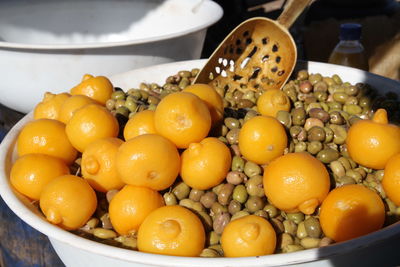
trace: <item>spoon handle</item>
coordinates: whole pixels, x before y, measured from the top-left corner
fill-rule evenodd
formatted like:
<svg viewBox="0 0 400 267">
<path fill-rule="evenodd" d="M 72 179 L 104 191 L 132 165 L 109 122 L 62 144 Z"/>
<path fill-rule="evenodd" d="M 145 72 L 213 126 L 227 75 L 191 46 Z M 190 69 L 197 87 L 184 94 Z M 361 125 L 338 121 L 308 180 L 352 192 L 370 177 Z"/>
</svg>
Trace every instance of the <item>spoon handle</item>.
<svg viewBox="0 0 400 267">
<path fill-rule="evenodd" d="M 280 24 L 286 28 L 289 29 L 303 11 L 310 3 L 313 0 L 289 0 L 287 4 L 285 6 L 283 11 L 277 20 L 279 24 Z"/>
</svg>

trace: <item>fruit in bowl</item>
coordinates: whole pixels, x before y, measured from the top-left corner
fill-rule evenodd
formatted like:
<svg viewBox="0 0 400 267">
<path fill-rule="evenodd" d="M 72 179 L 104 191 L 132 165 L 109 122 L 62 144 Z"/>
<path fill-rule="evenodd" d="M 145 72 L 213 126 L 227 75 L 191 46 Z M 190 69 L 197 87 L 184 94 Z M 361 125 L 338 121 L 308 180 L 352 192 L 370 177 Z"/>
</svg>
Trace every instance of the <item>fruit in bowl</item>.
<svg viewBox="0 0 400 267">
<path fill-rule="evenodd" d="M 380 97 L 371 98 L 377 92 L 366 85 L 344 82 L 331 74 L 315 74 L 326 65 L 314 63 L 319 68 L 299 71 L 282 91 L 291 101 L 291 110 L 278 110 L 275 117 L 267 117 L 281 126 L 288 141 L 282 152 L 269 162 L 259 163 L 252 160 L 242 152 L 240 135 L 242 127 L 252 120 L 265 117 L 258 113 L 257 98 L 264 92 L 224 92 L 220 95 L 224 105 L 224 118 L 202 140 L 213 139 L 221 148 L 201 155 L 201 149 L 177 148 L 175 142 L 156 132 L 142 133 L 132 138 L 124 140 L 124 126 L 145 110 L 157 110 L 169 93 L 181 91 L 179 83 L 186 78 L 190 82 L 197 70 L 178 72 L 177 66 L 169 77 L 157 80 L 140 76 L 146 83 L 136 83 L 136 89 L 129 89 L 132 82 L 122 81 L 115 76 L 113 84 L 125 90 L 115 89 L 105 104 L 108 112 L 117 118 L 119 128 L 118 138 L 127 145 L 137 138 L 157 136 L 179 151 L 181 158 L 173 157 L 168 153 L 162 156 L 164 148 L 155 149 L 160 157 L 154 162 L 154 156 L 147 160 L 144 152 L 126 158 L 132 160 L 143 159 L 151 162 L 145 172 L 146 176 L 135 176 L 147 165 L 123 164 L 130 167 L 116 169 L 115 173 L 130 172 L 130 179 L 121 179 L 128 185 L 103 191 L 96 189 L 97 209 L 86 221 L 68 234 L 74 245 L 81 242 L 93 244 L 85 248 L 93 252 L 92 247 L 100 248 L 100 257 L 114 258 L 102 250 L 104 246 L 128 261 L 146 263 L 146 257 L 163 260 L 153 254 L 137 252 L 131 250 L 171 255 L 178 261 L 177 265 L 189 261 L 192 267 L 212 262 L 209 257 L 225 257 L 223 263 L 240 265 L 253 264 L 256 259 L 271 259 L 284 264 L 297 257 L 298 261 L 312 261 L 318 259 L 318 253 L 341 250 L 343 254 L 350 251 L 351 244 L 359 242 L 373 242 L 385 235 L 398 234 L 396 224 L 388 226 L 396 216 L 397 207 L 382 188 L 383 169 L 372 169 L 361 165 L 349 157 L 346 147 L 346 135 L 353 126 L 372 117 L 374 108 L 385 107 L 394 100 Z M 325 170 L 330 178 L 323 181 L 323 193 L 319 194 L 318 201 L 310 201 L 312 209 L 285 207 L 290 198 L 277 199 L 267 194 L 268 190 L 284 193 L 291 181 L 296 181 L 293 191 L 313 193 L 320 187 L 306 185 L 309 179 L 314 180 L 306 170 L 297 167 L 298 173 L 307 177 L 297 180 L 293 174 L 286 174 L 287 183 L 269 185 L 262 179 L 271 168 L 290 155 L 303 155 L 310 160 L 310 169 Z M 188 182 L 178 174 L 184 164 L 179 165 L 171 184 L 158 188 L 151 188 L 147 185 L 131 185 L 141 179 L 154 182 L 168 169 L 176 165 L 171 162 L 182 161 L 186 150 L 193 154 L 188 158 L 192 169 L 199 167 L 209 171 L 205 166 L 212 166 L 210 170 L 222 173 L 223 180 L 214 185 L 200 188 Z M 335 201 L 347 202 L 336 190 L 354 187 L 356 183 L 377 203 L 385 203 L 385 209 L 378 209 L 366 220 L 362 213 L 352 214 L 352 223 L 346 225 L 346 232 L 353 234 L 345 238 L 336 235 L 342 232 L 340 219 L 345 217 L 352 205 L 334 211 L 331 203 Z M 178 216 L 171 218 L 173 212 L 168 212 L 169 219 L 163 221 L 160 217 L 164 208 L 178 206 L 198 222 L 190 245 L 198 244 L 194 254 L 166 249 L 151 250 L 144 244 L 160 234 L 159 240 L 174 240 L 184 233 L 185 225 Z M 111 206 L 131 186 L 153 191 L 157 198 L 143 196 L 134 202 L 139 193 L 124 194 L 125 210 L 138 211 L 142 214 L 122 220 L 115 220 Z M 85 179 L 81 172 L 83 161 L 79 155 L 70 166 L 70 172 Z M 244 254 L 235 244 L 240 244 L 240 240 L 245 240 L 254 248 Z M 212 122 L 204 109 L 194 105 L 192 111 Z M 265 238 L 271 245 L 269 250 L 260 249 L 256 241 Z M 207 149 L 207 142 L 192 141 L 192 148 Z M 299 84 L 308 83 L 317 91 L 302 92 Z M 178 113 L 176 117 L 183 126 L 189 120 L 185 113 Z M 296 164 L 278 164 L 282 174 L 289 167 L 296 169 Z M 153 151 L 158 141 L 142 147 L 143 151 Z M 334 95 L 345 91 L 351 104 Z M 57 251 L 62 254 L 58 240 L 51 240 Z M 366 208 L 363 197 L 359 203 L 350 202 L 355 206 Z M 155 227 L 153 223 L 143 224 L 148 219 L 164 223 Z M 387 110 L 392 124 L 396 119 L 392 110 Z M 231 261 L 228 257 L 248 256 L 242 260 Z M 95 169 L 104 167 L 93 162 L 87 165 Z M 51 237 L 52 233 L 59 233 L 57 227 L 45 233 Z M 228 149 L 230 157 L 217 157 Z M 142 203 L 146 207 L 137 210 L 134 203 Z M 338 220 L 338 229 L 332 220 L 333 213 Z M 361 222 L 367 231 L 357 232 Z M 321 96 L 320 89 L 326 87 L 326 96 Z M 265 234 L 266 222 L 272 230 Z M 158 199 L 155 206 L 150 204 L 151 199 Z M 128 227 L 123 231 L 119 230 L 122 223 Z M 212 180 L 212 172 L 203 178 Z M 253 147 L 255 153 L 263 146 Z M 137 108 L 131 110 L 133 100 Z M 140 221 L 133 226 L 129 221 Z M 365 108 L 360 111 L 352 105 Z M 120 151 L 122 144 L 117 150 L 116 160 Z M 227 163 L 227 169 L 218 167 Z M 60 256 L 68 264 L 68 258 Z M 229 252 L 224 256 L 224 247 Z M 182 258 L 180 256 L 201 256 Z M 164 81 L 163 86 L 156 85 Z M 202 178 L 195 178 L 196 183 Z M 343 194 L 349 197 L 353 194 Z"/>
</svg>

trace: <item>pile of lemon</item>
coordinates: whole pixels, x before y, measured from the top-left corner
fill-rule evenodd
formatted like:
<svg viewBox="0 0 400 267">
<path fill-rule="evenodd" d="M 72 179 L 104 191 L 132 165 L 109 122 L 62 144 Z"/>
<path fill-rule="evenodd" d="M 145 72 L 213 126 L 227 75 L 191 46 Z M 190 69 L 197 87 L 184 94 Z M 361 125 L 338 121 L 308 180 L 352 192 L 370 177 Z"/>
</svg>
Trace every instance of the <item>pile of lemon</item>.
<svg viewBox="0 0 400 267">
<path fill-rule="evenodd" d="M 136 113 L 126 124 L 121 135 L 117 119 L 104 105 L 115 89 L 106 77 L 85 75 L 82 81 L 68 93 L 53 94 L 48 92 L 34 110 L 34 119 L 25 125 L 17 138 L 17 150 L 19 157 L 13 165 L 10 175 L 10 181 L 17 191 L 34 201 L 38 201 L 41 210 L 49 222 L 68 230 L 79 229 L 91 218 L 98 204 L 96 191 L 105 193 L 111 190 L 119 190 L 111 199 L 108 210 L 113 229 L 121 235 L 137 234 L 138 251 L 181 256 L 199 256 L 204 248 L 207 234 L 199 217 L 189 209 L 178 205 L 166 206 L 160 192 L 172 186 L 179 176 L 191 188 L 202 190 L 210 189 L 222 183 L 231 167 L 232 157 L 229 147 L 217 138 L 210 136 L 210 132 L 222 122 L 224 110 L 222 98 L 212 87 L 204 84 L 191 85 L 179 92 L 172 93 L 164 97 L 154 110 L 146 110 Z M 287 212 L 300 212 L 310 216 L 320 207 L 320 222 L 324 234 L 336 241 L 344 241 L 382 228 L 385 218 L 385 207 L 378 194 L 362 185 L 347 185 L 330 191 L 330 178 L 325 165 L 308 153 L 286 153 L 288 139 L 284 126 L 272 115 L 281 109 L 290 110 L 290 102 L 279 90 L 261 96 L 257 106 L 261 114 L 246 121 L 239 132 L 238 145 L 243 157 L 264 167 L 263 178 L 263 188 L 268 201 L 281 210 Z M 357 123 L 350 129 L 347 143 L 350 155 L 359 163 L 365 166 L 386 168 L 383 186 L 389 197 L 395 204 L 400 205 L 400 129 L 396 126 L 388 124 L 385 111 L 376 112 L 374 119 Z M 275 252 L 277 240 L 276 232 L 268 220 L 257 215 L 248 215 L 229 222 L 224 229 L 220 241 L 225 256 L 230 257 L 267 255 Z M 368 135 L 371 131 L 382 136 L 380 147 L 375 154 L 373 145 L 364 145 L 377 136 Z M 80 165 L 82 177 L 70 172 L 72 163 L 81 157 Z M 372 152 L 375 156 L 371 161 L 368 155 Z"/>
</svg>

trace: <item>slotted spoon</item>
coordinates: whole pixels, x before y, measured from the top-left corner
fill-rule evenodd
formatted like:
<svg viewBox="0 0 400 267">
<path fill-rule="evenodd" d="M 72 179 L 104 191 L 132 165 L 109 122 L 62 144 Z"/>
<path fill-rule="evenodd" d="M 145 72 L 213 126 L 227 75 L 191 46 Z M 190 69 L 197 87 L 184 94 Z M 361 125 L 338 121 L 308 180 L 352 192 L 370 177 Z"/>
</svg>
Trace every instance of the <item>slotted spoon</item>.
<svg viewBox="0 0 400 267">
<path fill-rule="evenodd" d="M 245 90 L 249 89 L 254 90 L 261 90 L 280 89 L 290 77 L 296 63 L 297 57 L 297 51 L 295 43 L 288 29 L 311 1 L 312 0 L 292 0 L 286 4 L 284 10 L 276 21 L 263 17 L 254 17 L 243 22 L 232 31 L 222 42 L 210 57 L 195 79 L 193 83 L 204 83 L 209 84 L 215 88 L 219 87 L 231 90 Z"/>
</svg>

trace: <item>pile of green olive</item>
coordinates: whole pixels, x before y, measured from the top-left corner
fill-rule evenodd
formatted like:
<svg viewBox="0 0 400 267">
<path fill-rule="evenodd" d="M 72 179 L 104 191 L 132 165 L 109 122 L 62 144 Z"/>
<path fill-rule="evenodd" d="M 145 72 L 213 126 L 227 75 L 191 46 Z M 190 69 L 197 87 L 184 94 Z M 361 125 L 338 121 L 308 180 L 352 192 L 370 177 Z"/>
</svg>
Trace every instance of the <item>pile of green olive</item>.
<svg viewBox="0 0 400 267">
<path fill-rule="evenodd" d="M 224 120 L 221 126 L 210 133 L 228 145 L 233 154 L 232 166 L 223 183 L 209 190 L 192 189 L 178 178 L 172 187 L 162 192 L 166 205 L 181 205 L 194 211 L 201 219 L 207 232 L 206 247 L 200 256 L 205 257 L 223 257 L 223 252 L 219 242 L 222 231 L 230 221 L 249 214 L 254 214 L 266 218 L 275 228 L 278 239 L 276 253 L 284 253 L 325 246 L 334 242 L 324 235 L 319 222 L 318 209 L 312 216 L 301 213 L 286 213 L 273 206 L 264 195 L 262 179 L 263 171 L 262 167 L 242 157 L 238 145 L 238 136 L 241 126 L 249 119 L 258 115 L 256 103 L 258 98 L 263 92 L 249 89 L 215 88 L 224 100 Z M 349 157 L 345 143 L 348 129 L 357 120 L 370 118 L 375 108 L 386 108 L 392 122 L 399 122 L 400 114 L 400 105 L 395 92 L 380 96 L 377 90 L 363 83 L 352 84 L 342 81 L 338 75 L 327 77 L 320 74 L 312 74 L 305 70 L 300 70 L 282 89 L 291 101 L 291 111 L 279 111 L 275 117 L 286 127 L 289 141 L 285 153 L 305 151 L 311 154 L 325 164 L 330 174 L 332 188 L 348 184 L 363 184 L 378 192 L 386 206 L 386 226 L 400 219 L 400 207 L 395 206 L 386 196 L 381 185 L 384 170 L 373 170 L 357 164 Z M 154 110 L 162 98 L 168 94 L 182 90 L 192 82 L 199 70 L 195 69 L 189 71 L 180 71 L 176 74 L 168 77 L 163 85 L 142 83 L 139 87 L 124 91 L 117 87 L 111 97 L 105 105 L 119 120 L 122 133 L 125 122 L 135 114 L 146 109 Z M 113 229 L 108 216 L 108 200 L 117 192 L 113 190 L 106 194 L 98 193 L 99 203 L 97 211 L 93 217 L 85 226 L 75 233 L 82 236 L 112 245 L 133 249 L 138 248 L 135 235 L 119 236 Z M 79 159 L 74 169 L 79 175 Z"/>
</svg>

